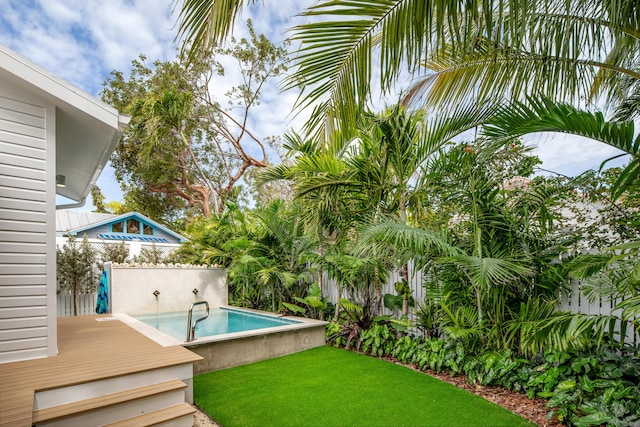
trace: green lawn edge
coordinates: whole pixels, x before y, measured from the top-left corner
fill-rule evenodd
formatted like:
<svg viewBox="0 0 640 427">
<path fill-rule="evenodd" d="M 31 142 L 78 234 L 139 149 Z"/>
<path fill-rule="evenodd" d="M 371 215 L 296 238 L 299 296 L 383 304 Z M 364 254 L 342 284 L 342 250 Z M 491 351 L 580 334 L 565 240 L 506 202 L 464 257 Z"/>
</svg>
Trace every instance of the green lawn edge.
<svg viewBox="0 0 640 427">
<path fill-rule="evenodd" d="M 535 425 L 503 408 L 478 396 L 425 374 L 372 357 L 337 348 L 325 346 L 290 355 L 219 371 L 194 376 L 194 402 L 225 427 L 256 426 L 273 427 L 354 426 L 470 426 L 531 426 Z"/>
</svg>

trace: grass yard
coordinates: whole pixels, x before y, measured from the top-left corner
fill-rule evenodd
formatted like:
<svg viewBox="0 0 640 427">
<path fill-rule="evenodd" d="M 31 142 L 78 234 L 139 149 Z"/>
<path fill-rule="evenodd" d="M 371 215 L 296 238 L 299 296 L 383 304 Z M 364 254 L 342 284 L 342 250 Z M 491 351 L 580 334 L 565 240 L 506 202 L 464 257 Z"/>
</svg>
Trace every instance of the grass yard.
<svg viewBox="0 0 640 427">
<path fill-rule="evenodd" d="M 194 402 L 225 427 L 252 426 L 296 427 L 335 426 L 534 426 L 531 423 L 501 407 L 449 384 L 410 369 L 371 357 L 332 347 L 320 347 L 300 353 L 220 371 L 199 375 L 194 378 Z"/>
</svg>

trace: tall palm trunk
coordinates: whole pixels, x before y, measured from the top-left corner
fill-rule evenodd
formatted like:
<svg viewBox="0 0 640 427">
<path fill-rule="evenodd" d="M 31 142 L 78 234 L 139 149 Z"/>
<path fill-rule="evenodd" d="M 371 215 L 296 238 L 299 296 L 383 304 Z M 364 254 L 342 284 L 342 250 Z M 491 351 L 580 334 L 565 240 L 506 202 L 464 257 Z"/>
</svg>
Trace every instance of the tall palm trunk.
<svg viewBox="0 0 640 427">
<path fill-rule="evenodd" d="M 334 316 L 333 321 L 337 322 L 339 318 L 340 310 L 341 291 L 341 287 L 337 280 L 336 286 L 337 290 L 337 302 L 335 308 Z"/>
<path fill-rule="evenodd" d="M 474 256 L 478 257 L 482 261 L 483 254 L 482 247 L 482 231 L 479 222 L 479 216 L 475 190 L 475 182 L 472 173 L 469 180 L 469 183 L 472 201 L 472 221 L 474 241 Z M 482 324 L 483 320 L 482 298 L 481 296 L 483 291 L 481 283 L 473 283 L 476 295 L 476 303 L 479 323 Z"/>
<path fill-rule="evenodd" d="M 382 302 L 383 298 L 382 293 L 382 285 L 379 278 L 378 269 L 376 266 L 374 274 L 375 275 L 374 280 L 375 288 L 376 304 L 376 308 L 375 312 L 380 316 L 384 314 L 383 311 L 383 306 Z"/>
<path fill-rule="evenodd" d="M 408 295 L 407 289 L 403 289 L 402 312 L 403 317 L 408 315 L 409 304 Z M 403 225 L 406 225 L 407 221 L 406 219 L 407 215 L 406 208 L 406 204 L 403 196 L 400 200 L 400 218 Z M 403 280 L 403 283 L 409 283 L 408 263 L 404 263 L 401 267 L 400 271 L 400 275 Z"/>
</svg>

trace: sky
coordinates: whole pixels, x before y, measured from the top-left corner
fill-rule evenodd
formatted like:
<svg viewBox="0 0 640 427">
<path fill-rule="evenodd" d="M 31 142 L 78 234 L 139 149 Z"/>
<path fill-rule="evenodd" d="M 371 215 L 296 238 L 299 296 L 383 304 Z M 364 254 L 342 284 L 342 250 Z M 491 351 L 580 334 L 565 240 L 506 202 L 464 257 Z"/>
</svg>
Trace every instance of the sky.
<svg viewBox="0 0 640 427">
<path fill-rule="evenodd" d="M 149 63 L 159 60 L 172 60 L 177 50 L 175 0 L 0 0 L 0 42 L 92 95 L 99 97 L 103 83 L 113 69 L 128 73 L 131 61 L 144 53 Z M 618 154 L 617 150 L 604 144 L 582 138 L 546 134 L 527 140 L 536 148 L 534 152 L 543 162 L 542 168 L 570 176 L 575 176 L 589 169 L 597 169 L 603 160 Z M 261 105 L 253 111 L 249 127 L 259 137 L 281 135 L 290 129 L 300 129 L 305 114 L 293 119 L 290 113 L 297 94 L 290 91 L 283 94 L 277 81 L 272 81 L 262 92 Z M 265 34 L 276 45 L 287 37 L 287 29 L 304 22 L 302 17 L 296 16 L 314 0 L 266 0 L 242 12 L 241 20 L 252 19 L 257 33 Z M 97 181 L 108 201 L 121 201 L 122 194 L 109 165 Z M 225 79 L 221 86 L 231 86 L 239 76 L 228 66 Z M 240 21 L 236 26 L 234 36 L 244 36 L 245 28 Z M 91 199 L 83 209 L 92 210 Z"/>
</svg>

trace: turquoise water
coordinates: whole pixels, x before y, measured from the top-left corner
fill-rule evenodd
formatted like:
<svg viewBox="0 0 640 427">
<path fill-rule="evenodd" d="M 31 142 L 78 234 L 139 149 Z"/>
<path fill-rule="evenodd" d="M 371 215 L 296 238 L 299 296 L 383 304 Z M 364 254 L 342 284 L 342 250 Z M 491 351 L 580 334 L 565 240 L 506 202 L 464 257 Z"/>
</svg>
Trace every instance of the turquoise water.
<svg viewBox="0 0 640 427">
<path fill-rule="evenodd" d="M 244 311 L 220 308 L 210 310 L 209 317 L 196 325 L 195 334 L 196 339 L 209 336 L 287 325 L 299 323 L 293 320 L 279 318 L 252 313 Z M 146 315 L 137 315 L 133 317 L 181 341 L 186 340 L 188 312 L 163 313 Z M 204 315 L 204 310 L 201 306 L 195 308 L 192 315 L 192 321 Z"/>
</svg>

